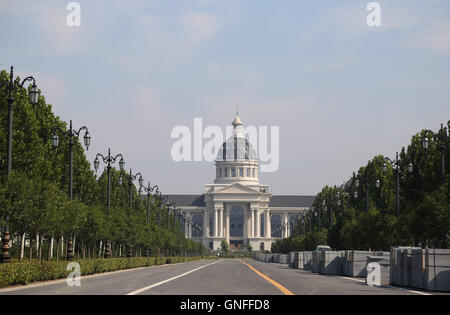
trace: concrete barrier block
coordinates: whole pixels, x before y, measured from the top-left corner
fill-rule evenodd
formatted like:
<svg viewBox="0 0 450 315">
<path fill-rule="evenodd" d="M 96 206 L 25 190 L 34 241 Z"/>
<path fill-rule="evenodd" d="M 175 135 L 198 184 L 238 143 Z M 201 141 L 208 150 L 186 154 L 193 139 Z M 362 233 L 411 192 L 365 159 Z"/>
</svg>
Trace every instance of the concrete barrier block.
<svg viewBox="0 0 450 315">
<path fill-rule="evenodd" d="M 312 252 L 310 251 L 306 251 L 308 252 L 303 252 L 304 262 L 303 269 L 306 270 L 311 270 L 312 268 Z"/>
<path fill-rule="evenodd" d="M 340 270 L 340 252 L 334 251 L 324 251 L 319 253 L 319 273 L 329 275 L 335 275 L 339 274 Z"/>
</svg>

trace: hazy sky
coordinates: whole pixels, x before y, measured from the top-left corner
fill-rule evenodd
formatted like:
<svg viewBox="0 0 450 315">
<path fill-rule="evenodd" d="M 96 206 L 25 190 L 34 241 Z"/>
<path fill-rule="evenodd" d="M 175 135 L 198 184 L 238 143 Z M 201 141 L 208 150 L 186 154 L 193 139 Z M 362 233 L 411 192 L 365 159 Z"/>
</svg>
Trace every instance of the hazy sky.
<svg viewBox="0 0 450 315">
<path fill-rule="evenodd" d="M 381 27 L 369 27 L 366 22 L 368 1 L 232 0 L 78 1 L 81 7 L 81 27 L 69 27 L 66 22 L 68 1 L 34 1 L 0 0 L 0 69 L 8 69 L 13 64 L 18 75 L 33 75 L 56 114 L 66 121 L 72 119 L 75 127 L 88 126 L 92 137 L 92 145 L 87 155 L 91 163 L 98 152 L 124 153 L 127 167 L 143 173 L 146 181 L 159 185 L 164 193 L 181 194 L 200 194 L 215 177 L 214 162 L 174 162 L 169 152 L 175 140 L 170 137 L 172 128 L 183 124 L 193 129 L 193 117 L 202 117 L 204 125 L 216 125 L 224 128 L 233 121 L 237 104 L 244 125 L 280 126 L 280 166 L 277 172 L 260 174 L 261 183 L 270 185 L 274 194 L 315 194 L 325 185 L 339 184 L 378 153 L 393 157 L 421 128 L 436 129 L 450 118 L 450 0 L 381 1 Z"/>
</svg>

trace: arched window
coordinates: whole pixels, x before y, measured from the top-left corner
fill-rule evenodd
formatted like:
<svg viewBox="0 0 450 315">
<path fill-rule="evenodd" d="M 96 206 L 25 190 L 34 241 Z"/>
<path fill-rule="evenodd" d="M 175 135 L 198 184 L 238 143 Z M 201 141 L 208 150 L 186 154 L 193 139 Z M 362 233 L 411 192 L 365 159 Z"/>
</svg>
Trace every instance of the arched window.
<svg viewBox="0 0 450 315">
<path fill-rule="evenodd" d="M 270 216 L 271 231 L 271 237 L 282 237 L 281 228 L 282 219 L 280 214 L 276 213 L 275 213 Z"/>
</svg>

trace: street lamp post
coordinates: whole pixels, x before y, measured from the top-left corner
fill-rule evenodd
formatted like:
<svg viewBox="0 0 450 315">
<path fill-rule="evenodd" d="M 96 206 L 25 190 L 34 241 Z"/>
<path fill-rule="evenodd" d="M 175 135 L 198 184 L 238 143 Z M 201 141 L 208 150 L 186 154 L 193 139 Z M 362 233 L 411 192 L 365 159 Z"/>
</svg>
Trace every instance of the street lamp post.
<svg viewBox="0 0 450 315">
<path fill-rule="evenodd" d="M 146 187 L 142 185 L 140 185 L 139 194 L 143 194 L 142 193 L 144 190 L 147 194 L 147 214 L 146 212 L 147 218 L 147 224 L 149 223 L 150 217 L 150 201 L 151 193 L 156 187 L 156 194 L 157 194 L 159 190 L 159 186 L 158 185 L 152 186 L 151 187 L 150 182 L 148 182 L 148 186 Z"/>
<path fill-rule="evenodd" d="M 135 174 L 132 173 L 132 169 L 130 167 L 130 172 L 128 175 L 129 196 L 129 208 L 132 208 L 132 191 L 133 181 L 137 179 L 138 175 L 139 176 L 138 183 L 139 181 L 139 186 L 141 187 L 143 183 L 143 178 L 141 173 L 139 172 Z"/>
<path fill-rule="evenodd" d="M 65 131 L 63 135 L 68 137 L 69 141 L 68 143 L 69 147 L 69 200 L 72 201 L 73 199 L 73 149 L 74 143 L 73 138 L 75 137 L 79 138 L 82 131 L 84 131 L 84 135 L 83 139 L 87 151 L 91 141 L 91 137 L 89 133 L 88 128 L 84 126 L 77 130 L 74 130 L 72 126 L 72 120 L 70 120 L 69 129 Z M 67 247 L 67 251 L 66 260 L 72 261 L 74 257 L 73 250 L 73 242 L 72 235 L 69 235 Z M 56 149 L 59 145 L 59 135 L 55 132 L 52 138 L 52 147 Z"/>
<path fill-rule="evenodd" d="M 136 180 L 137 176 L 139 176 L 139 185 L 141 186 L 143 182 L 143 178 L 141 173 L 139 171 L 138 173 L 133 175 L 132 170 L 130 167 L 130 172 L 128 175 L 129 196 L 129 209 L 133 208 L 132 207 L 132 191 L 133 181 Z M 131 245 L 129 245 L 128 248 L 127 257 L 133 257 L 133 251 Z M 119 177 L 119 185 L 122 185 L 122 177 Z"/>
<path fill-rule="evenodd" d="M 366 193 L 366 213 L 368 213 L 369 205 L 369 184 L 371 180 L 367 175 L 364 175 L 363 177 L 365 181 Z M 360 183 L 359 177 L 361 177 L 358 173 L 358 177 L 355 181 L 355 187 L 358 188 L 360 184 Z M 380 181 L 378 180 L 376 180 L 376 188 L 379 188 L 380 186 Z M 354 196 L 355 200 L 358 196 L 358 195 L 357 191 L 355 191 Z"/>
<path fill-rule="evenodd" d="M 434 134 L 431 140 L 437 142 L 438 142 L 439 149 L 441 152 L 441 184 L 445 186 L 445 152 L 446 146 L 450 138 L 447 132 L 447 128 L 444 128 L 443 124 L 441 122 L 441 127 L 440 131 L 436 137 Z M 426 150 L 428 149 L 430 141 L 426 136 L 422 141 L 423 148 Z M 426 130 L 426 132 L 430 132 L 433 133 L 431 130 Z"/>
<path fill-rule="evenodd" d="M 7 162 L 7 175 L 11 174 L 12 164 L 12 144 L 13 122 L 13 106 L 15 99 L 13 93 L 19 88 L 23 88 L 24 84 L 28 81 L 32 81 L 33 83 L 29 92 L 29 98 L 30 102 L 34 105 L 38 103 L 39 92 L 35 83 L 35 80 L 33 76 L 26 77 L 19 85 L 14 84 L 13 66 L 11 66 L 10 77 L 10 81 L 7 87 L 8 93 L 8 139 Z"/>
<path fill-rule="evenodd" d="M 389 162 L 391 165 L 395 165 L 396 183 L 396 211 L 397 217 L 400 213 L 400 201 L 399 194 L 400 178 L 400 174 L 402 174 L 400 167 L 401 160 L 399 159 L 399 155 L 397 151 L 396 153 L 396 157 L 395 161 L 392 160 L 388 157 L 384 157 L 385 161 L 382 167 L 382 170 L 384 174 L 387 170 L 387 163 L 385 162 Z M 408 171 L 410 174 L 413 170 L 413 164 L 409 162 L 408 167 Z"/>
<path fill-rule="evenodd" d="M 122 154 L 117 154 L 115 157 L 111 156 L 111 153 L 109 148 L 108 150 L 108 154 L 106 157 L 99 153 L 96 156 L 96 157 L 94 161 L 94 166 L 96 173 L 100 164 L 99 160 L 99 156 L 105 164 L 107 164 L 108 187 L 107 194 L 107 205 L 108 211 L 107 216 L 109 216 L 109 212 L 111 201 L 110 202 L 111 186 L 111 177 L 110 172 L 112 163 L 113 165 L 120 156 L 119 166 L 121 171 L 123 171 L 125 163 Z M 111 258 L 111 245 L 109 240 L 107 240 L 104 258 Z"/>
<path fill-rule="evenodd" d="M 27 77 L 17 86 L 14 82 L 13 66 L 11 66 L 10 77 L 9 83 L 7 87 L 8 95 L 8 135 L 7 158 L 7 177 L 8 179 L 12 169 L 12 145 L 13 123 L 13 106 L 15 99 L 13 93 L 19 88 L 23 88 L 24 84 L 28 81 L 32 81 L 33 83 L 29 92 L 29 98 L 30 102 L 34 105 L 38 103 L 39 92 L 35 83 L 35 79 L 31 76 Z M 2 250 L 1 263 L 9 263 L 11 259 L 9 252 L 10 247 L 9 244 L 10 240 L 9 225 L 9 216 L 6 216 L 6 223 L 3 234 L 2 243 Z"/>
</svg>

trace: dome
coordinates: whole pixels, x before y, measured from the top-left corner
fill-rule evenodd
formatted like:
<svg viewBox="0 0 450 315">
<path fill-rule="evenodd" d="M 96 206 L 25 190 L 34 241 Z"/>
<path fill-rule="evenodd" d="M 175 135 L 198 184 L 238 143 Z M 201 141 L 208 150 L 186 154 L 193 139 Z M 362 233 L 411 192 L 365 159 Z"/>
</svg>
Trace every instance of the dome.
<svg viewBox="0 0 450 315">
<path fill-rule="evenodd" d="M 217 161 L 257 161 L 257 155 L 255 150 L 248 140 L 243 136 L 242 131 L 242 123 L 237 112 L 236 116 L 232 124 L 234 128 L 232 136 L 228 140 L 224 142 L 219 151 L 217 157 Z"/>
<path fill-rule="evenodd" d="M 250 161 L 257 161 L 257 155 L 255 150 L 248 140 L 243 137 L 232 136 L 225 142 L 223 144 L 219 151 L 217 158 L 217 161 L 234 161 L 238 160 L 243 161 L 247 160 Z"/>
</svg>

